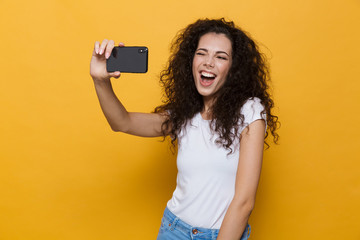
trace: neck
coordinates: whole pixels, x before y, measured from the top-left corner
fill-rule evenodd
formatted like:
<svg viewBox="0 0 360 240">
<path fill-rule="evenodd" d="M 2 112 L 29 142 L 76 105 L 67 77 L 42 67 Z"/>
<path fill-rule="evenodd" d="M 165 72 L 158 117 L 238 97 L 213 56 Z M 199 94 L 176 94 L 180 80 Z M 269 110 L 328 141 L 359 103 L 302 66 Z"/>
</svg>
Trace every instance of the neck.
<svg viewBox="0 0 360 240">
<path fill-rule="evenodd" d="M 213 104 L 214 99 L 211 97 L 203 97 L 204 108 L 203 109 L 201 113 L 205 120 L 206 119 L 211 119 L 212 117 L 211 108 Z"/>
</svg>

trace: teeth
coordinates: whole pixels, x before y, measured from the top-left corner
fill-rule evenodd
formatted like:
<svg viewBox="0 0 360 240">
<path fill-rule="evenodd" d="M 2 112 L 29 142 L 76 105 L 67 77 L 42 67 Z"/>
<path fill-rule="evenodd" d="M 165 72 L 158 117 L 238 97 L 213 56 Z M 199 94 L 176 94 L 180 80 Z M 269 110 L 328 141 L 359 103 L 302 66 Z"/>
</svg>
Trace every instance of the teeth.
<svg viewBox="0 0 360 240">
<path fill-rule="evenodd" d="M 215 77 L 215 74 L 205 72 L 201 72 L 201 75 L 205 77 Z"/>
</svg>

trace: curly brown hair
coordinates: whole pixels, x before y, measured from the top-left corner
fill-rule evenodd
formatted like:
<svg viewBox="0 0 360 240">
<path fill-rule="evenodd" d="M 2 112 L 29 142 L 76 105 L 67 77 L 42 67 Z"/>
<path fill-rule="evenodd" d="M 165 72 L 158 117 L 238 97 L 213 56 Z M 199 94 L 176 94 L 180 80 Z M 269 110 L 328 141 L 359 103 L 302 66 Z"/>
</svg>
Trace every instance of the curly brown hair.
<svg viewBox="0 0 360 240">
<path fill-rule="evenodd" d="M 211 107 L 212 119 L 210 126 L 218 133 L 219 137 L 215 142 L 221 145 L 226 149 L 232 152 L 231 146 L 236 137 L 240 137 L 238 133 L 240 125 L 244 120 L 244 116 L 240 111 L 241 108 L 248 99 L 256 97 L 260 99 L 265 111 L 261 112 L 266 114 L 267 130 L 265 135 L 265 139 L 271 134 L 275 143 L 277 143 L 279 136 L 276 132 L 280 125 L 278 117 L 272 114 L 274 103 L 269 92 L 268 82 L 270 81 L 269 71 L 265 57 L 259 50 L 257 44 L 243 31 L 232 22 L 222 19 L 208 19 L 198 20 L 181 31 L 177 35 L 173 41 L 171 49 L 171 53 L 167 67 L 160 73 L 160 82 L 164 89 L 164 93 L 163 104 L 155 108 L 154 112 L 169 114 L 167 119 L 162 126 L 164 137 L 166 129 L 170 129 L 170 133 L 173 146 L 181 130 L 194 115 L 203 110 L 204 106 L 203 98 L 198 92 L 195 85 L 192 70 L 192 63 L 198 44 L 200 38 L 207 33 L 225 34 L 232 44 L 232 64 L 224 84 L 218 91 L 216 95 L 216 99 Z M 264 142 L 269 147 L 268 142 Z"/>
</svg>

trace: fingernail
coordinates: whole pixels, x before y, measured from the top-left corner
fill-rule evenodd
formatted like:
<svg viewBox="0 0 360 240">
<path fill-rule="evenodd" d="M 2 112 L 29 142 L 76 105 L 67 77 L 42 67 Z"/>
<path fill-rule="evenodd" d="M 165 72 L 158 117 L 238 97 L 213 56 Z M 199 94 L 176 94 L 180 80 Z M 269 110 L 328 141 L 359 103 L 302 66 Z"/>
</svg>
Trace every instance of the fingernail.
<svg viewBox="0 0 360 240">
<path fill-rule="evenodd" d="M 102 50 L 100 50 L 99 52 L 100 56 L 102 54 Z"/>
<path fill-rule="evenodd" d="M 106 53 L 105 56 L 107 60 L 109 57 L 109 53 Z"/>
</svg>

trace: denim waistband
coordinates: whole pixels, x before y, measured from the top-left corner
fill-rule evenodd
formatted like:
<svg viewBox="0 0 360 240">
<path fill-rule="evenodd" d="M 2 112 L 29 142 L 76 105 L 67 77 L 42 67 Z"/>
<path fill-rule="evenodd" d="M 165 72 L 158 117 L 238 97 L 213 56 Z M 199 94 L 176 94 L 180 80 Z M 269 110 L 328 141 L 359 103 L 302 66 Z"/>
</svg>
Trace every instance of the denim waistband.
<svg viewBox="0 0 360 240">
<path fill-rule="evenodd" d="M 164 213 L 163 218 L 165 218 L 168 225 L 167 227 L 169 227 L 171 231 L 175 229 L 181 231 L 193 239 L 216 239 L 219 232 L 219 229 L 213 229 L 197 227 L 192 226 L 182 220 L 174 214 L 166 207 Z M 250 236 L 251 228 L 249 224 L 248 223 L 245 229 L 241 238 L 241 240 L 246 240 Z"/>
<path fill-rule="evenodd" d="M 164 213 L 163 217 L 168 221 L 171 226 L 170 227 L 171 229 L 175 229 L 175 228 L 186 233 L 186 234 L 199 236 L 204 235 L 211 237 L 210 239 L 212 239 L 218 235 L 219 229 L 211 229 L 198 227 L 194 227 L 183 221 L 178 217 L 175 215 L 166 207 Z"/>
</svg>

